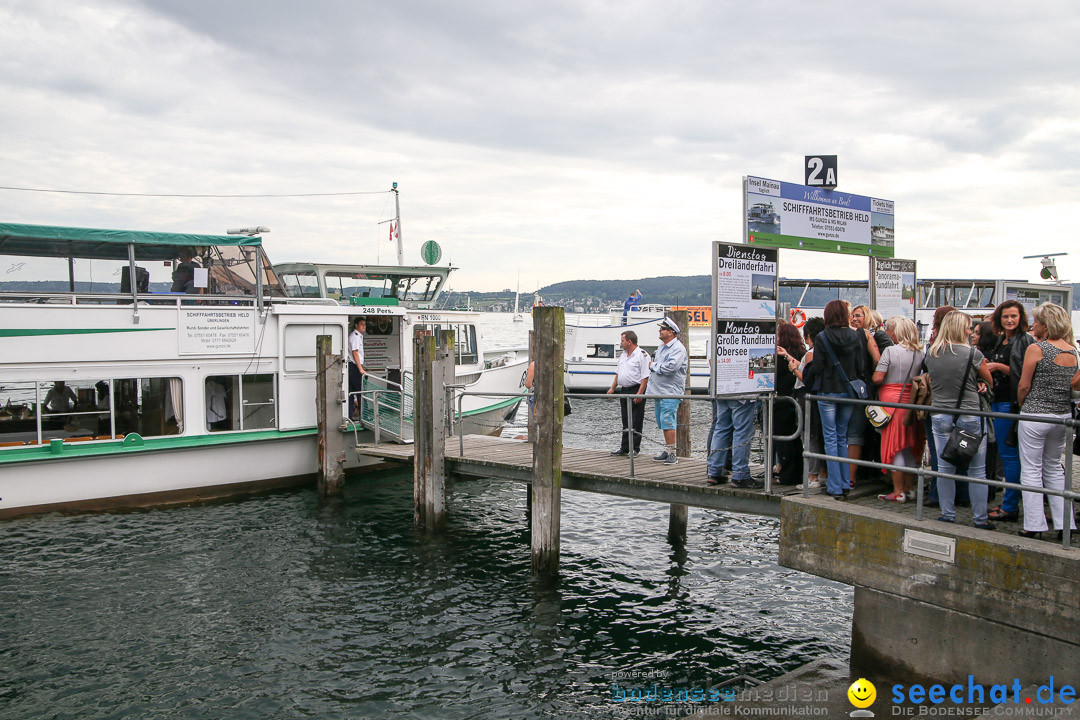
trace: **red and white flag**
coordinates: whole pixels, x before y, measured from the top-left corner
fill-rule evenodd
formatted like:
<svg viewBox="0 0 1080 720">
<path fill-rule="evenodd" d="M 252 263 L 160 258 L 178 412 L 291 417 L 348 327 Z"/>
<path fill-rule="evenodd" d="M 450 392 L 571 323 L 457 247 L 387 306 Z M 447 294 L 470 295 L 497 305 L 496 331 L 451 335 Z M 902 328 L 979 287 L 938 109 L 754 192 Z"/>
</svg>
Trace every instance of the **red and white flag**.
<svg viewBox="0 0 1080 720">
<path fill-rule="evenodd" d="M 394 223 L 391 221 L 389 228 L 389 239 L 392 243 L 396 239 L 397 235 L 397 230 Z"/>
</svg>

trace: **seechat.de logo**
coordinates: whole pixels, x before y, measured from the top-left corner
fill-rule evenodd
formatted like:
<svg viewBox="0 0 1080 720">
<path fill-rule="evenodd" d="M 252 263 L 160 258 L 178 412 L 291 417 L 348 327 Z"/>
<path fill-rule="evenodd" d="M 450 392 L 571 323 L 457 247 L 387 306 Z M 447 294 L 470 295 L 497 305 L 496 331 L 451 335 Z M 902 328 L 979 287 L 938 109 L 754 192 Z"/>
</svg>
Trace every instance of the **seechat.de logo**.
<svg viewBox="0 0 1080 720">
<path fill-rule="evenodd" d="M 848 689 L 847 696 L 852 705 L 857 709 L 850 713 L 850 717 L 874 717 L 874 712 L 865 709 L 872 705 L 876 699 L 877 695 L 875 686 L 868 680 L 864 678 L 858 678 Z"/>
</svg>

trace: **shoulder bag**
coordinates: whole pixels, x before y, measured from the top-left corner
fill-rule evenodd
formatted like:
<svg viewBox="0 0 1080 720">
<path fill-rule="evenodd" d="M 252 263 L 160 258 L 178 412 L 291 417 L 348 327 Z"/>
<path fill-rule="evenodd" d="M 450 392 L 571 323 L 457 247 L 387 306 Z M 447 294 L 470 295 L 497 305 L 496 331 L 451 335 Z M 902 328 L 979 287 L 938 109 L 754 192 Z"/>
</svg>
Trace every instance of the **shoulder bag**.
<svg viewBox="0 0 1080 720">
<path fill-rule="evenodd" d="M 879 431 L 885 427 L 891 420 L 896 408 L 888 408 L 877 405 L 871 405 L 865 407 L 865 413 L 868 421 L 873 427 Z M 911 381 L 914 365 L 916 351 L 912 351 L 912 362 L 903 385 L 908 387 Z M 903 389 L 897 402 L 904 402 Z"/>
<path fill-rule="evenodd" d="M 839 362 L 826 336 L 826 332 L 822 331 L 817 337 L 818 342 L 822 345 L 828 354 L 842 381 L 847 389 L 847 394 L 849 398 L 866 400 L 869 396 L 867 385 L 863 380 L 857 378 L 853 380 L 849 380 L 842 366 Z"/>
<path fill-rule="evenodd" d="M 945 446 L 940 454 L 943 459 L 953 465 L 960 472 L 966 471 L 970 463 L 980 447 L 985 429 L 985 420 L 984 416 L 981 420 L 981 427 L 978 435 L 965 430 L 954 424 Z M 971 370 L 971 366 L 975 348 L 972 346 L 966 365 L 965 371 L 958 395 L 956 410 L 959 411 L 966 391 L 966 382 Z M 954 416 L 954 420 L 960 416 L 958 411 Z"/>
</svg>

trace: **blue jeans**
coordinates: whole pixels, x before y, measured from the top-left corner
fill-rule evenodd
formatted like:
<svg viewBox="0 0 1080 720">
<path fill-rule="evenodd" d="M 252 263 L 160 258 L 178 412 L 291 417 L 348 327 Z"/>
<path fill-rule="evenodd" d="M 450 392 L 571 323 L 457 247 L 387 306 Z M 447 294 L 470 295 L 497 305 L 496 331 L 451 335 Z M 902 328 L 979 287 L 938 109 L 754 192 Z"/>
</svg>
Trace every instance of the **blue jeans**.
<svg viewBox="0 0 1080 720">
<path fill-rule="evenodd" d="M 997 444 L 998 453 L 1001 460 L 1006 482 L 1019 485 L 1020 481 L 1021 467 L 1018 447 L 1009 446 L 1006 442 L 1013 420 L 994 418 L 993 422 Z M 1020 490 L 1004 490 L 1001 507 L 1004 512 L 1018 512 L 1021 495 Z M 993 402 L 991 406 L 992 411 L 1006 413 L 1010 412 L 1011 402 Z"/>
<path fill-rule="evenodd" d="M 723 400 L 714 400 L 715 419 L 709 443 L 710 450 L 707 463 L 709 477 L 719 477 L 730 457 L 732 468 L 732 480 L 749 480 L 751 476 L 749 467 L 750 443 L 754 433 L 754 417 L 757 403 L 753 401 Z"/>
<path fill-rule="evenodd" d="M 824 449 L 824 454 L 848 458 L 847 434 L 849 422 L 853 412 L 853 405 L 845 403 L 837 403 L 819 400 L 818 407 L 821 419 Z M 831 495 L 841 495 L 851 488 L 847 463 L 831 460 L 826 462 L 828 469 L 827 492 Z M 821 393 L 825 396 L 836 397 L 847 397 L 840 393 Z"/>
<path fill-rule="evenodd" d="M 955 425 L 971 433 L 983 435 L 982 440 L 966 471 L 959 471 L 956 467 L 940 456 L 940 449 L 944 449 L 954 425 L 954 416 L 945 414 L 935 414 L 931 416 L 935 443 L 939 449 L 938 466 L 940 472 L 985 479 L 985 470 L 986 448 L 989 441 L 983 426 L 982 417 L 962 415 L 955 419 Z M 969 491 L 975 524 L 984 524 L 988 521 L 987 510 L 988 487 L 984 484 L 969 483 Z M 951 520 L 955 520 L 955 481 L 949 479 L 937 478 L 938 495 L 942 517 Z"/>
</svg>

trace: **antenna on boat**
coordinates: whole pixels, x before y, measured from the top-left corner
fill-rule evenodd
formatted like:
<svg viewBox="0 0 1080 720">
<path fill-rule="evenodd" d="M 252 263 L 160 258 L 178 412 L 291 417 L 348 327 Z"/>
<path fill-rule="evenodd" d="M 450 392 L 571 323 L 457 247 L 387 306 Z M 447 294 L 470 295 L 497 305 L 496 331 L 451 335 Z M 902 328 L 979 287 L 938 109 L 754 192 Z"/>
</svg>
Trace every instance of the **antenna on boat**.
<svg viewBox="0 0 1080 720">
<path fill-rule="evenodd" d="M 1040 255 L 1024 256 L 1024 259 L 1031 259 L 1040 258 L 1042 267 L 1039 275 L 1042 279 L 1051 281 L 1053 283 L 1060 284 L 1064 281 L 1060 281 L 1056 263 L 1052 258 L 1066 255 L 1069 253 L 1053 253 Z"/>
<path fill-rule="evenodd" d="M 401 233 L 400 209 L 398 184 L 396 181 L 392 183 L 391 191 L 394 195 L 395 205 L 395 215 L 394 219 L 381 221 L 379 224 L 391 223 L 391 239 L 393 239 L 396 233 L 398 262 L 399 266 L 404 266 L 404 260 L 403 245 Z"/>
</svg>

